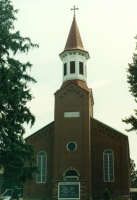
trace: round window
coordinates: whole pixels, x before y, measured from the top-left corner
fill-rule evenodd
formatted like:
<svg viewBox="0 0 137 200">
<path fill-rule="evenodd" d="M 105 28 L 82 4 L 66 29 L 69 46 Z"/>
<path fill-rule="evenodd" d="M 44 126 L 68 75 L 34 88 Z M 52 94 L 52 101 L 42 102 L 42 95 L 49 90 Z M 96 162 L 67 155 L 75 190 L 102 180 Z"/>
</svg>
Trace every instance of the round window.
<svg viewBox="0 0 137 200">
<path fill-rule="evenodd" d="M 74 142 L 69 142 L 67 145 L 67 149 L 70 151 L 75 151 L 77 147 L 76 143 Z"/>
</svg>

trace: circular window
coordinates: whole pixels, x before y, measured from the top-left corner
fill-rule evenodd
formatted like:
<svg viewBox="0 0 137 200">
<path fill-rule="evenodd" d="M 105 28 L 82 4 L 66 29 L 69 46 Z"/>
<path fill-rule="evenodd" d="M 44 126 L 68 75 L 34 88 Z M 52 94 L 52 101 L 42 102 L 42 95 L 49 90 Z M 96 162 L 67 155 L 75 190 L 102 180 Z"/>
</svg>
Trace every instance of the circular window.
<svg viewBox="0 0 137 200">
<path fill-rule="evenodd" d="M 67 145 L 67 149 L 70 151 L 72 151 L 76 150 L 77 146 L 75 142 L 69 142 Z"/>
</svg>

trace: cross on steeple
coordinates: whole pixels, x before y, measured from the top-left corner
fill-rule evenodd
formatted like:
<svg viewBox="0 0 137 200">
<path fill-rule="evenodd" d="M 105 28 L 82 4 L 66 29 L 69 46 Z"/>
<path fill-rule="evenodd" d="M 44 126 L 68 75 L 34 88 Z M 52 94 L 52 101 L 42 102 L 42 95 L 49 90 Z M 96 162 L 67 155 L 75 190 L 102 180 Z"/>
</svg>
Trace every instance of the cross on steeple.
<svg viewBox="0 0 137 200">
<path fill-rule="evenodd" d="M 75 10 L 76 10 L 80 9 L 78 7 L 77 9 L 75 5 L 73 9 L 72 7 L 70 10 L 74 10 L 74 18 L 75 16 Z"/>
</svg>

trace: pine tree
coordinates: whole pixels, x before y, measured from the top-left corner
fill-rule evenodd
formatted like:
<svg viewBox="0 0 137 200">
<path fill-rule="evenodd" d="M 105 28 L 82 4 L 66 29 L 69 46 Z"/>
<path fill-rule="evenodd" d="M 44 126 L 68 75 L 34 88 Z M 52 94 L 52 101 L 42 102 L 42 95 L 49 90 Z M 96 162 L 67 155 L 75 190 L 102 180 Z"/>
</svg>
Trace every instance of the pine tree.
<svg viewBox="0 0 137 200">
<path fill-rule="evenodd" d="M 135 52 L 133 55 L 133 63 L 129 64 L 129 66 L 127 70 L 128 73 L 127 78 L 127 82 L 130 84 L 129 91 L 134 98 L 135 98 L 135 102 L 137 103 L 137 55 Z M 134 113 L 135 111 L 135 116 L 131 115 L 131 116 L 122 120 L 124 122 L 128 124 L 131 124 L 132 127 L 130 129 L 126 129 L 126 131 L 130 132 L 131 131 L 136 131 L 137 129 L 137 111 L 135 108 Z M 134 38 L 137 39 L 137 36 Z M 137 50 L 137 47 L 136 48 Z"/>
<path fill-rule="evenodd" d="M 136 165 L 135 166 L 134 160 L 130 159 L 130 174 L 131 180 L 130 178 L 131 182 L 131 187 L 133 188 L 137 188 L 137 170 L 135 169 Z"/>
<path fill-rule="evenodd" d="M 22 63 L 16 59 L 16 53 L 26 53 L 32 48 L 38 47 L 38 45 L 32 43 L 29 37 L 22 37 L 19 31 L 15 31 L 14 21 L 18 19 L 14 16 L 18 13 L 18 10 L 15 10 L 10 0 L 0 0 L 0 164 L 4 166 L 4 181 L 13 185 L 19 185 L 23 184 L 28 177 L 32 179 L 32 174 L 36 169 L 36 167 L 33 167 L 34 159 L 34 150 L 32 146 L 28 145 L 24 142 L 23 137 L 25 130 L 23 126 L 24 123 L 30 124 L 31 126 L 35 123 L 35 118 L 27 106 L 27 102 L 32 100 L 33 97 L 27 83 L 34 83 L 37 81 L 28 74 L 28 70 L 33 66 L 30 62 Z"/>
</svg>

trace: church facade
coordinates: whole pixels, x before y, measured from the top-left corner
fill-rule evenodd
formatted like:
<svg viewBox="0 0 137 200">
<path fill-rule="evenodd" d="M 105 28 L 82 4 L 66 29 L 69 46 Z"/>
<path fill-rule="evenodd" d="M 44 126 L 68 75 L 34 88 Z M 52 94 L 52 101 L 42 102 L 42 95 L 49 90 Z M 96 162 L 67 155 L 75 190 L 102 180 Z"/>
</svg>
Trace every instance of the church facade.
<svg viewBox="0 0 137 200">
<path fill-rule="evenodd" d="M 112 199 L 119 200 L 129 200 L 130 181 L 129 156 L 129 150 L 128 137 L 120 132 L 97 120 L 93 116 L 93 105 L 94 103 L 92 89 L 88 88 L 87 81 L 87 72 L 86 61 L 90 58 L 88 52 L 84 48 L 76 20 L 74 16 L 64 51 L 59 55 L 61 59 L 63 68 L 63 81 L 61 86 L 55 93 L 55 104 L 54 121 L 39 130 L 25 139 L 28 144 L 34 145 L 35 149 L 35 155 L 40 171 L 37 175 L 36 173 L 33 180 L 28 180 L 24 187 L 24 197 L 42 199 L 68 200 L 101 199 L 106 188 L 108 189 L 111 195 Z"/>
</svg>

